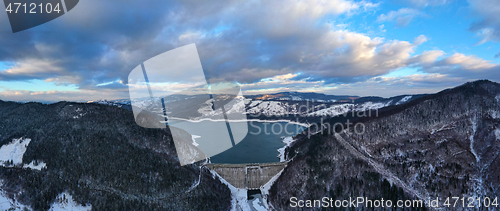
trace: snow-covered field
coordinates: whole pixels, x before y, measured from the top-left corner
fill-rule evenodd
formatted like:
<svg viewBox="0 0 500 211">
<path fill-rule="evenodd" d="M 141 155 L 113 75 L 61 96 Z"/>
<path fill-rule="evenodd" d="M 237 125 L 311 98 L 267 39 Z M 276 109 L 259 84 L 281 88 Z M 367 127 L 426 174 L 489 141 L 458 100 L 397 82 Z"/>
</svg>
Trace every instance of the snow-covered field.
<svg viewBox="0 0 500 211">
<path fill-rule="evenodd" d="M 18 211 L 27 210 L 31 210 L 30 208 L 15 201 L 5 196 L 4 195 L 3 191 L 0 190 L 0 210 Z"/>
<path fill-rule="evenodd" d="M 0 148 L 0 166 L 8 167 L 9 166 L 18 166 L 22 164 L 22 159 L 25 152 L 28 146 L 32 139 L 26 138 L 20 138 L 18 139 L 13 139 L 11 143 L 4 145 Z M 32 169 L 41 170 L 46 167 L 46 164 L 42 162 L 37 162 L 33 161 L 29 164 L 22 167 L 25 168 L 30 168 Z M 39 165 L 35 165 L 36 162 Z"/>
<path fill-rule="evenodd" d="M 59 194 L 49 210 L 52 211 L 69 211 L 67 210 L 76 211 L 89 211 L 93 208 L 92 207 L 91 205 L 85 206 L 79 204 L 74 201 L 71 195 L 67 192 L 62 192 L 64 193 Z"/>
<path fill-rule="evenodd" d="M 22 159 L 27 147 L 31 141 L 31 139 L 27 138 L 20 138 L 18 139 L 13 139 L 11 143 L 9 144 L 3 145 L 0 149 L 0 161 L 6 162 L 9 161 L 13 161 L 14 166 L 22 163 Z"/>
<path fill-rule="evenodd" d="M 5 195 L 4 191 L 0 189 L 0 210 L 19 211 L 27 210 L 31 210 L 28 206 L 20 204 L 20 203 L 15 200 L 9 198 Z M 0 186 L 3 185 L 3 181 L 0 181 Z"/>
</svg>

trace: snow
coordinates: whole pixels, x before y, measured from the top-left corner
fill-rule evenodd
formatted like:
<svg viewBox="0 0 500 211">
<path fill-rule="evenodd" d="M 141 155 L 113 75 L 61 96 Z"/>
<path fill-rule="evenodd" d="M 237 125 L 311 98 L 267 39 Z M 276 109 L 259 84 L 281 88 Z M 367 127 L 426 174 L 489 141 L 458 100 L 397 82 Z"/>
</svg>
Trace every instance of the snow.
<svg viewBox="0 0 500 211">
<path fill-rule="evenodd" d="M 272 209 L 268 209 L 270 208 L 270 204 L 266 203 L 268 202 L 269 191 L 271 187 L 274 183 L 277 180 L 284 170 L 283 168 L 281 171 L 272 178 L 264 185 L 260 188 L 262 194 L 264 205 L 264 206 L 268 208 L 267 210 L 274 210 Z"/>
<path fill-rule="evenodd" d="M 32 139 L 26 138 L 20 138 L 18 139 L 13 139 L 13 140 L 10 144 L 4 145 L 0 148 L 0 161 L 6 162 L 12 160 L 14 165 L 21 164 L 22 164 L 22 159 L 27 147 Z"/>
<path fill-rule="evenodd" d="M 392 100 L 388 102 L 384 104 L 385 103 L 380 103 L 366 102 L 358 106 L 357 106 L 356 110 L 358 111 L 371 110 L 375 109 L 379 109 L 383 107 L 389 106 L 392 102 Z"/>
<path fill-rule="evenodd" d="M 55 201 L 51 206 L 50 211 L 64 211 L 68 210 L 77 211 L 89 211 L 92 209 L 91 205 L 85 206 L 76 203 L 68 192 L 64 192 L 60 194 L 59 194 Z"/>
<path fill-rule="evenodd" d="M 17 166 L 22 164 L 22 159 L 27 147 L 31 141 L 31 139 L 27 138 L 21 138 L 17 139 L 13 139 L 13 140 L 10 144 L 4 145 L 0 148 L 0 166 L 7 166 L 6 163 L 12 161 L 14 166 Z M 29 168 L 37 170 L 41 170 L 45 168 L 46 168 L 46 164 L 42 162 L 38 162 L 38 165 L 35 165 L 35 161 L 33 161 L 29 164 L 22 167 L 24 168 Z"/>
<path fill-rule="evenodd" d="M 245 98 L 244 100 L 244 104 L 248 104 L 252 102 L 252 99 L 249 99 Z"/>
<path fill-rule="evenodd" d="M 202 137 L 197 135 L 192 135 L 192 142 L 193 140 L 192 144 L 195 146 L 198 146 L 199 145 L 196 141 L 195 139 L 200 138 Z"/>
<path fill-rule="evenodd" d="M 4 193 L 0 193 L 0 210 L 18 211 L 27 210 L 32 210 L 27 206 L 23 205 L 5 196 L 4 197 Z"/>
<path fill-rule="evenodd" d="M 290 114 L 287 110 L 287 104 L 281 103 L 283 102 L 271 101 L 265 101 L 258 104 L 258 105 L 247 110 L 247 113 L 252 114 L 259 114 L 269 116 Z M 251 104 L 250 107 L 252 106 Z"/>
<path fill-rule="evenodd" d="M 349 111 L 353 108 L 354 104 L 346 103 L 348 104 L 333 105 L 328 108 L 322 109 L 308 114 L 308 116 L 337 116 L 341 114 L 343 114 Z"/>
<path fill-rule="evenodd" d="M 234 211 L 240 211 L 238 210 L 245 211 L 251 211 L 250 205 L 248 204 L 247 199 L 247 190 L 243 189 L 240 189 L 235 187 L 229 183 L 215 172 L 211 170 L 210 171 L 214 177 L 218 177 L 221 182 L 226 185 L 227 185 L 231 192 L 231 202 L 232 206 L 231 210 Z"/>
<path fill-rule="evenodd" d="M 490 110 L 489 109 L 488 114 L 490 114 L 492 118 L 497 119 L 499 119 L 500 117 L 500 112 L 496 110 Z"/>
<path fill-rule="evenodd" d="M 174 117 L 170 117 L 170 119 L 175 120 L 180 120 L 194 123 L 206 121 L 217 122 L 242 122 L 256 122 L 271 123 L 275 123 L 279 122 L 293 124 L 299 125 L 305 127 L 309 127 L 309 124 L 296 122 L 289 120 L 265 120 L 255 119 L 251 119 L 245 120 L 247 119 L 237 120 L 232 120 L 218 119 L 202 118 L 194 120 L 181 118 Z M 165 121 L 160 121 L 160 123 L 165 123 Z"/>
<path fill-rule="evenodd" d="M 88 113 L 83 113 L 83 109 L 82 108 L 78 108 L 74 111 L 79 114 L 76 115 L 72 117 L 74 118 L 72 119 L 77 119 L 87 114 Z M 71 104 L 70 106 L 72 106 Z"/>
<path fill-rule="evenodd" d="M 436 133 L 441 131 L 448 130 L 455 128 L 456 128 L 455 126 L 447 125 L 443 125 L 441 128 L 436 130 L 437 129 L 432 129 L 431 131 L 431 135 L 435 134 Z"/>
<path fill-rule="evenodd" d="M 323 109 L 309 113 L 308 116 L 330 116 L 332 117 L 347 113 L 348 112 L 372 110 L 378 109 L 391 105 L 392 101 L 392 100 L 385 103 L 380 103 L 366 102 L 362 104 L 355 104 L 349 103 L 333 105 L 328 108 Z"/>
<path fill-rule="evenodd" d="M 20 204 L 19 202 L 13 199 L 7 197 L 4 191 L 0 189 L 0 210 L 18 211 L 25 210 L 31 210 L 28 206 Z M 0 187 L 2 183 L 3 185 L 3 181 L 0 181 Z"/>
<path fill-rule="evenodd" d="M 245 104 L 243 100 L 241 99 L 234 99 L 229 103 L 224 106 L 227 110 L 226 113 L 230 114 L 234 113 L 239 114 L 241 113 L 242 115 L 245 111 Z M 231 107 L 228 109 L 225 107 Z"/>
<path fill-rule="evenodd" d="M 280 162 L 282 162 L 286 161 L 285 156 L 285 152 L 286 148 L 290 147 L 290 146 L 295 140 L 291 137 L 287 137 L 283 139 L 282 142 L 286 144 L 286 145 L 281 148 L 280 147 L 277 151 L 279 152 L 278 158 L 280 159 Z"/>
<path fill-rule="evenodd" d="M 497 140 L 500 140 L 500 129 L 495 129 L 495 135 Z"/>
<path fill-rule="evenodd" d="M 32 161 L 30 164 L 22 166 L 24 167 L 22 168 L 28 168 L 38 170 L 42 170 L 42 169 L 46 168 L 46 164 L 43 162 L 38 162 L 38 165 L 35 165 L 35 161 Z"/>
<path fill-rule="evenodd" d="M 249 106 L 249 107 L 253 107 L 261 103 L 263 101 L 259 100 L 255 100 L 253 101 L 252 101 L 250 105 Z"/>
<path fill-rule="evenodd" d="M 197 181 L 196 180 L 193 184 L 186 192 L 187 193 L 191 191 L 199 185 L 201 180 L 202 171 L 201 170 Z"/>
<path fill-rule="evenodd" d="M 413 97 L 411 96 L 405 96 L 405 97 L 401 99 L 401 100 L 396 103 L 396 105 L 399 105 L 407 102 Z"/>
<path fill-rule="evenodd" d="M 474 145 L 474 135 L 476 134 L 477 128 L 476 119 L 475 117 L 472 121 L 472 126 L 473 132 L 470 137 L 470 148 L 471 152 L 475 157 L 477 162 L 481 161 L 480 160 L 480 158 L 475 151 L 473 147 Z"/>
<path fill-rule="evenodd" d="M 252 205 L 255 210 L 260 211 L 266 211 L 267 209 L 258 202 L 260 202 L 259 198 L 255 198 L 257 199 L 252 200 Z"/>
</svg>

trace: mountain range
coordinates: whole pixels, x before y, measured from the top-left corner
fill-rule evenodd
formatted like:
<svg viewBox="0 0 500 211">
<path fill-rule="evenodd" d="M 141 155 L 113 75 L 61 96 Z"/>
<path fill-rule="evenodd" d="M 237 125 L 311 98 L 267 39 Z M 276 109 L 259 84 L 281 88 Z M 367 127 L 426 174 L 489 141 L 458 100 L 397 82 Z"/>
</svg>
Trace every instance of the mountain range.
<svg viewBox="0 0 500 211">
<path fill-rule="evenodd" d="M 290 119 L 310 124 L 310 128 L 298 135 L 285 151 L 287 166 L 271 186 L 267 200 L 271 210 L 290 210 L 290 198 L 306 199 L 365 197 L 373 199 L 420 200 L 429 207 L 428 199 L 455 197 L 497 197 L 500 189 L 500 84 L 482 79 L 434 94 L 422 95 L 406 95 L 389 98 L 345 96 L 333 96 L 311 93 L 282 93 L 241 97 L 220 95 L 212 99 L 228 106 L 227 112 L 246 112 L 250 118 L 275 119 Z M 7 160 L 0 161 L 0 202 L 6 202 L 16 209 L 50 210 L 68 195 L 77 204 L 99 210 L 229 210 L 231 206 L 231 193 L 228 187 L 203 166 L 204 161 L 184 166 L 179 165 L 172 136 L 180 136 L 190 143 L 192 139 L 188 133 L 172 134 L 169 130 L 141 128 L 135 123 L 129 101 L 103 101 L 87 103 L 60 102 L 52 104 L 0 102 L 0 150 L 14 148 Z M 164 100 L 181 109 L 177 115 L 197 118 L 212 115 L 200 111 L 210 103 L 193 96 L 168 96 Z M 245 106 L 239 108 L 231 106 L 229 99 L 241 99 Z M 354 125 L 362 125 L 362 133 L 359 127 L 345 127 L 347 120 Z M 435 209 L 413 207 L 397 210 L 418 210 Z M 499 210 L 495 207 L 483 207 L 478 210 Z M 152 99 L 144 99 L 143 103 L 146 109 Z M 358 207 L 352 210 L 370 210 L 374 208 Z M 362 115 L 367 111 L 375 111 L 376 115 Z M 466 208 L 446 208 L 450 210 L 469 210 Z M 322 210 L 316 206 L 304 210 Z M 442 199 L 438 205 L 446 206 Z"/>
<path fill-rule="evenodd" d="M 289 120 L 303 122 L 314 122 L 325 117 L 333 117 L 353 110 L 358 111 L 373 109 L 379 109 L 387 106 L 403 104 L 426 95 L 403 95 L 387 98 L 371 96 L 367 97 L 336 95 L 328 95 L 316 93 L 288 92 L 280 92 L 282 93 L 242 96 L 227 95 L 223 94 L 213 95 L 212 99 L 206 101 L 206 96 L 200 95 L 170 95 L 163 98 L 168 116 L 196 120 L 204 118 L 213 118 L 219 116 L 221 111 L 215 111 L 211 109 L 211 104 L 218 104 L 225 105 L 226 114 L 239 113 L 247 114 L 247 118 L 251 119 L 274 120 Z M 155 107 L 161 103 L 162 98 L 142 98 L 140 99 L 134 99 L 133 105 L 145 109 L 152 111 L 157 110 L 157 114 L 162 115 L 163 111 Z M 107 100 L 89 101 L 88 103 L 102 104 L 114 106 L 131 110 L 132 102 L 128 99 L 122 99 L 120 100 Z"/>
</svg>

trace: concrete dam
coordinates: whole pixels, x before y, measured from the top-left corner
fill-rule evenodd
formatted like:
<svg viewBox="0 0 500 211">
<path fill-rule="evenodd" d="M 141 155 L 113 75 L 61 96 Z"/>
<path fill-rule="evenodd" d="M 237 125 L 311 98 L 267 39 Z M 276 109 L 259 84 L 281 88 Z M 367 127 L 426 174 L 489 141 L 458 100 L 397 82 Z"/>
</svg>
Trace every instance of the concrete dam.
<svg viewBox="0 0 500 211">
<path fill-rule="evenodd" d="M 237 188 L 250 190 L 254 190 L 258 189 L 269 181 L 273 177 L 286 167 L 287 162 L 278 162 L 276 163 L 271 163 L 249 164 L 205 164 L 205 166 L 214 171 L 232 185 Z"/>
</svg>

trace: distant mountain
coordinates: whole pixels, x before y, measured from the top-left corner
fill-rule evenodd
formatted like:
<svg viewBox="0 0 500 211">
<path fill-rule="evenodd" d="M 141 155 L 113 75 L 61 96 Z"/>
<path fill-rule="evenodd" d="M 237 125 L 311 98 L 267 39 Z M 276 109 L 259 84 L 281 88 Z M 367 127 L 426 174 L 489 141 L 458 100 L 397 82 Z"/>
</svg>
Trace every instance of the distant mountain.
<svg viewBox="0 0 500 211">
<path fill-rule="evenodd" d="M 326 197 L 343 200 L 352 197 L 366 197 L 370 199 L 392 199 L 394 204 L 397 200 L 416 199 L 428 204 L 428 199 L 442 198 L 439 203 L 442 208 L 447 197 L 482 197 L 491 197 L 491 202 L 500 194 L 500 84 L 483 80 L 469 83 L 431 95 L 424 96 L 404 104 L 388 106 L 380 109 L 378 116 L 365 117 L 361 116 L 336 116 L 325 121 L 331 124 L 337 122 L 344 124 L 348 118 L 354 124 L 363 124 L 366 132 L 357 134 L 353 127 L 348 130 L 337 130 L 337 135 L 325 128 L 305 132 L 297 137 L 297 141 L 285 152 L 291 161 L 287 167 L 271 188 L 269 199 L 273 207 L 278 210 L 289 209 L 290 196 L 300 199 L 319 199 Z M 499 210 L 498 206 L 486 208 L 480 207 L 484 210 Z M 449 210 L 470 210 L 459 206 Z M 419 210 L 416 208 L 406 208 L 406 210 Z"/>
<path fill-rule="evenodd" d="M 171 117 L 195 119 L 208 118 L 220 116 L 220 112 L 211 110 L 212 103 L 225 105 L 225 109 L 227 113 L 246 113 L 250 119 L 284 119 L 305 122 L 313 122 L 318 120 L 318 118 L 331 117 L 354 110 L 359 111 L 370 109 L 379 109 L 387 106 L 403 104 L 419 98 L 426 95 L 402 95 L 390 98 L 374 97 L 366 97 L 335 95 L 328 95 L 316 93 L 286 92 L 273 94 L 253 95 L 236 98 L 236 96 L 220 94 L 214 95 L 212 100 L 206 100 L 206 96 L 196 95 L 171 95 L 163 98 L 165 103 L 166 109 Z M 145 98 L 141 99 L 135 99 L 134 105 L 150 110 L 157 110 L 157 114 L 163 115 L 163 112 L 157 109 L 155 105 L 161 104 L 161 98 Z M 123 99 L 121 100 L 109 100 L 89 101 L 89 103 L 103 104 L 120 107 L 127 109 L 131 109 L 131 100 Z M 243 101 L 245 106 L 243 107 L 236 102 Z"/>
<path fill-rule="evenodd" d="M 326 94 L 310 92 L 311 93 L 303 92 L 282 92 L 278 93 L 272 94 L 250 95 L 245 97 L 257 100 L 274 100 L 297 101 L 304 101 L 327 102 L 333 102 L 340 101 L 344 100 L 349 101 L 353 99 L 359 98 L 359 96 L 337 95 L 326 95 Z"/>
<path fill-rule="evenodd" d="M 62 203 L 77 204 L 97 210 L 227 210 L 231 207 L 230 190 L 199 163 L 180 167 L 171 133 L 167 130 L 142 128 L 136 124 L 131 111 L 111 106 L 95 104 L 62 102 L 46 105 L 39 103 L 17 103 L 0 101 L 0 147 L 11 154 L 2 154 L 0 164 L 0 208 L 20 210 L 24 207 L 35 210 L 46 210 L 69 198 L 70 202 Z M 180 133 L 180 137 L 186 139 L 186 143 L 192 143 L 191 135 Z"/>
</svg>

